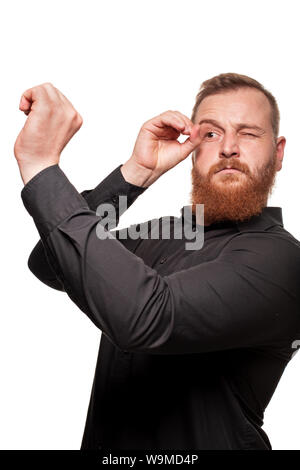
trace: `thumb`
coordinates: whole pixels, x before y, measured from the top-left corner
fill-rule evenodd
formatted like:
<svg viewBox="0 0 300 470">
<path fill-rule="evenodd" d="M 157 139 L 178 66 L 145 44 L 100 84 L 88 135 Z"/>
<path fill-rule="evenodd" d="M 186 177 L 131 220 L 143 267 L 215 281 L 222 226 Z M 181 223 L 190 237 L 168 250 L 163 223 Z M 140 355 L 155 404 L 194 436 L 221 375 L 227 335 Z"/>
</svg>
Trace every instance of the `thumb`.
<svg viewBox="0 0 300 470">
<path fill-rule="evenodd" d="M 19 109 L 22 111 L 27 115 L 29 114 L 31 107 L 32 104 L 23 94 L 20 100 Z"/>
<path fill-rule="evenodd" d="M 185 140 L 181 145 L 182 159 L 186 158 L 198 145 L 200 145 L 202 138 L 200 134 L 200 126 L 197 124 L 192 127 L 190 137 Z"/>
</svg>

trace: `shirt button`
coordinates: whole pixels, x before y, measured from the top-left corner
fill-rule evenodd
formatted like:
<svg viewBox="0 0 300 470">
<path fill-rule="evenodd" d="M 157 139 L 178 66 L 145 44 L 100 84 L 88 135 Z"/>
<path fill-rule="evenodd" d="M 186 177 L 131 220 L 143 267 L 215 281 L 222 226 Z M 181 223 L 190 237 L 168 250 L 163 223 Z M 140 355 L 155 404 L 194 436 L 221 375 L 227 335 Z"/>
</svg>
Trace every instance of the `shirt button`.
<svg viewBox="0 0 300 470">
<path fill-rule="evenodd" d="M 168 258 L 164 257 L 160 260 L 160 264 L 164 263 L 167 259 Z"/>
</svg>

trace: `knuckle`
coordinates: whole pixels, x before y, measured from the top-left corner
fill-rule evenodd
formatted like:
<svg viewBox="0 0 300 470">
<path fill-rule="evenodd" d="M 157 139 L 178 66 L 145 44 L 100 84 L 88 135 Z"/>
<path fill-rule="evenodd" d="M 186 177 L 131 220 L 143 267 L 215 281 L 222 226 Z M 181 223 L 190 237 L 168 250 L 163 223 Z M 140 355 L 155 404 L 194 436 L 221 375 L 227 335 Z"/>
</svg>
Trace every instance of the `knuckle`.
<svg viewBox="0 0 300 470">
<path fill-rule="evenodd" d="M 45 82 L 44 84 L 43 82 L 43 86 L 46 88 L 54 88 L 54 85 L 50 82 Z"/>
<path fill-rule="evenodd" d="M 78 129 L 80 128 L 83 122 L 83 119 L 81 115 L 74 109 L 70 109 L 68 112 L 68 118 L 71 125 Z"/>
<path fill-rule="evenodd" d="M 76 110 L 74 109 L 70 109 L 69 112 L 69 116 L 72 121 L 76 121 L 78 116 L 78 114 Z"/>
<path fill-rule="evenodd" d="M 32 93 L 36 93 L 38 96 L 42 94 L 43 92 L 43 85 L 36 85 L 32 87 L 27 90 L 26 91 L 25 93 L 29 92 Z"/>
</svg>

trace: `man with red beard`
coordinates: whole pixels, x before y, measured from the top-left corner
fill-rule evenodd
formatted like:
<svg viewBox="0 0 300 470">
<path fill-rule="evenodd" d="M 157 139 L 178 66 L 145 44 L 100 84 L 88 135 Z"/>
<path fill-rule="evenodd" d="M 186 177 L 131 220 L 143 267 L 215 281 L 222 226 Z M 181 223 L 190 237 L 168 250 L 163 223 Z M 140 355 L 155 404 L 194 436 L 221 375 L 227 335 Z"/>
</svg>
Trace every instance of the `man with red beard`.
<svg viewBox="0 0 300 470">
<path fill-rule="evenodd" d="M 279 112 L 274 100 L 269 102 L 267 96 L 256 88 L 245 87 L 239 88 L 217 90 L 216 94 L 199 93 L 197 101 L 192 118 L 194 122 L 201 123 L 200 132 L 202 139 L 201 144 L 194 152 L 192 174 L 192 204 L 204 203 L 204 216 L 206 224 L 222 220 L 238 220 L 242 221 L 259 214 L 267 204 L 268 196 L 272 191 L 275 181 L 276 172 L 281 169 L 281 165 L 285 143 L 285 137 L 277 138 Z M 271 125 L 274 120 L 276 124 L 276 130 Z"/>
<path fill-rule="evenodd" d="M 114 170 L 94 189 L 79 194 L 59 166 L 61 151 L 82 123 L 81 117 L 63 94 L 49 83 L 27 90 L 21 98 L 20 109 L 29 116 L 17 139 L 14 150 L 24 184 L 21 194 L 24 205 L 32 217 L 41 237 L 29 258 L 28 267 L 43 283 L 66 293 L 102 332 L 99 353 L 81 449 L 208 450 L 271 450 L 271 444 L 262 427 L 264 412 L 288 363 L 294 355 L 300 340 L 300 244 L 283 226 L 281 208 L 266 206 L 277 172 L 281 169 L 286 139 L 278 136 L 279 112 L 275 98 L 258 82 L 247 76 L 229 73 L 216 76 L 203 83 L 197 96 L 191 119 L 177 111 L 168 111 L 148 121 L 142 126 L 130 158 Z M 151 237 L 148 223 L 134 225 L 141 237 L 124 237 L 128 229 L 107 231 L 98 210 L 100 206 L 110 204 L 116 209 L 117 223 L 122 211 L 118 196 L 127 196 L 127 207 L 164 173 L 174 167 L 193 152 L 191 206 L 183 206 L 181 217 L 170 218 L 174 230 L 189 222 L 185 208 L 192 214 L 192 225 L 204 233 L 203 248 L 187 251 L 184 238 Z M 197 204 L 204 204 L 204 219 L 198 218 Z M 156 226 L 167 221 L 166 216 L 152 221 Z M 177 141 L 180 134 L 188 136 L 183 144 Z"/>
</svg>

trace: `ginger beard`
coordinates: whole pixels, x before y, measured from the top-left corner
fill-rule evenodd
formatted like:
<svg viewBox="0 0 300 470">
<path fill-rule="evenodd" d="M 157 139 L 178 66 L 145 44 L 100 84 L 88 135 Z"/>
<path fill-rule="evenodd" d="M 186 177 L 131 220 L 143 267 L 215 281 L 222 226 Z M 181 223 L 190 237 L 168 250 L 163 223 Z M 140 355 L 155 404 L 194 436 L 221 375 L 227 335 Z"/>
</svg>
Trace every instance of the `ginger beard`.
<svg viewBox="0 0 300 470">
<path fill-rule="evenodd" d="M 192 183 L 191 197 L 192 209 L 194 215 L 196 212 L 195 204 L 204 204 L 204 224 L 207 225 L 216 222 L 228 220 L 235 221 L 243 221 L 248 219 L 254 215 L 259 215 L 267 204 L 268 197 L 272 192 L 275 182 L 277 170 L 276 167 L 276 154 L 275 150 L 268 162 L 254 174 L 250 172 L 249 167 L 234 158 L 223 161 L 211 168 L 207 175 L 202 175 L 194 165 L 191 171 Z M 243 173 L 238 172 L 228 173 L 222 172 L 217 174 L 216 172 L 228 166 L 243 171 Z"/>
</svg>

